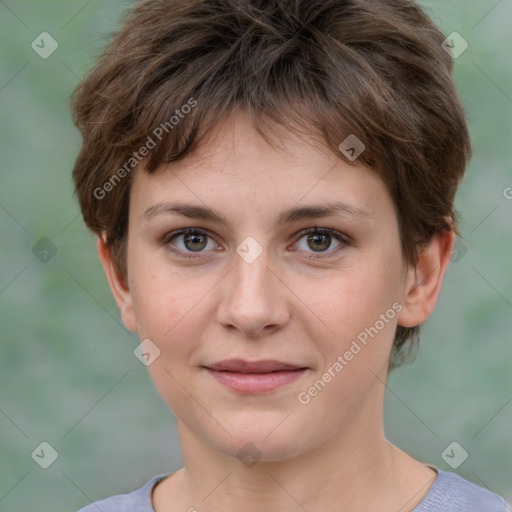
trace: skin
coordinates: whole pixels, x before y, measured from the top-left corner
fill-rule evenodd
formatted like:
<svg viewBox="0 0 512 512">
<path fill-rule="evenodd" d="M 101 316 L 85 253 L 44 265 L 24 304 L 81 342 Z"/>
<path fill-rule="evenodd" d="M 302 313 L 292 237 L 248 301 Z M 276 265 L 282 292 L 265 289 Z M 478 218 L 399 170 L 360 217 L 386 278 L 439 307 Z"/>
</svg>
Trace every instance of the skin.
<svg viewBox="0 0 512 512">
<path fill-rule="evenodd" d="M 160 395 L 176 415 L 185 465 L 155 487 L 152 498 L 155 510 L 248 511 L 410 511 L 420 502 L 437 476 L 434 470 L 408 456 L 384 439 L 383 404 L 389 357 L 397 324 L 408 327 L 423 323 L 434 309 L 453 247 L 454 231 L 437 234 L 425 248 L 414 268 L 403 261 L 396 213 L 383 181 L 369 169 L 345 163 L 342 159 L 284 129 L 281 135 L 286 151 L 271 148 L 254 129 L 247 115 L 241 111 L 220 125 L 199 149 L 184 161 L 161 167 L 152 177 L 137 168 L 131 189 L 127 257 L 128 281 L 120 279 L 103 238 L 98 239 L 98 251 L 126 327 L 158 346 L 161 355 L 147 368 Z M 254 395 L 236 393 L 219 383 L 201 366 L 234 357 L 249 360 L 274 359 L 307 367 L 307 371 L 292 383 L 269 393 Z M 310 388 L 350 347 L 353 340 L 397 302 L 403 307 L 306 406 L 298 401 L 298 394 Z M 307 205 L 321 206 L 338 200 L 368 212 L 365 216 L 343 211 L 331 216 L 277 224 L 281 211 Z M 189 218 L 166 210 L 160 205 L 176 201 L 207 207 L 228 219 L 231 227 L 214 220 Z M 248 235 L 257 241 L 263 252 L 249 264 L 235 250 Z M 309 240 L 304 228 L 328 228 L 349 237 L 348 245 L 334 238 Z M 195 227 L 207 232 L 198 241 L 185 244 L 185 236 L 171 237 L 178 229 Z M 249 441 L 258 461 L 249 467 L 236 454 Z M 170 248 L 199 257 L 189 259 L 171 252 Z"/>
</svg>

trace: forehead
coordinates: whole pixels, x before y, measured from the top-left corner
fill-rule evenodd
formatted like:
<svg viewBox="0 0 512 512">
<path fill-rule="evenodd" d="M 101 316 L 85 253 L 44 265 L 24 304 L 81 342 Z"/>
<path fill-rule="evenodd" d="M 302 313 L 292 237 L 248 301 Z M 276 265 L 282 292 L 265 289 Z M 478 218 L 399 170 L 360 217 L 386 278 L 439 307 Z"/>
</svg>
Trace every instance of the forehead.
<svg viewBox="0 0 512 512">
<path fill-rule="evenodd" d="M 373 216 L 392 206 L 390 197 L 382 180 L 376 173 L 357 163 L 349 164 L 318 143 L 284 128 L 276 130 L 277 145 L 269 144 L 255 129 L 248 115 L 240 111 L 230 119 L 219 124 L 200 145 L 193 154 L 178 162 L 161 166 L 150 176 L 142 168 L 135 169 L 131 193 L 130 210 L 136 209 L 138 214 L 172 200 L 224 210 L 235 216 L 255 214 L 264 215 L 271 212 L 282 211 L 283 206 L 318 205 L 338 202 L 348 206 L 345 213 L 352 207 L 353 212 L 366 212 Z"/>
</svg>

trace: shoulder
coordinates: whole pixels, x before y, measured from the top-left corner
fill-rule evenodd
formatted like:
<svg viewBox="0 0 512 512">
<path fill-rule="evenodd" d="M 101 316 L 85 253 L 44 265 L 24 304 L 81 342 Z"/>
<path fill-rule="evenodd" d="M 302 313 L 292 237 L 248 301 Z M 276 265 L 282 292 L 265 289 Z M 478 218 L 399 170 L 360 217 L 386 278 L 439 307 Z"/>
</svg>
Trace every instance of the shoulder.
<svg viewBox="0 0 512 512">
<path fill-rule="evenodd" d="M 500 496 L 469 481 L 452 472 L 443 471 L 434 467 L 438 474 L 437 478 L 427 494 L 418 506 L 412 512 L 510 512 L 511 510 L 507 504 Z"/>
<path fill-rule="evenodd" d="M 127 494 L 113 496 L 93 503 L 79 510 L 78 512 L 98 512 L 99 509 L 102 512 L 154 512 L 151 500 L 151 493 L 156 484 L 169 475 L 165 474 L 156 476 L 149 481 L 141 488 Z"/>
</svg>

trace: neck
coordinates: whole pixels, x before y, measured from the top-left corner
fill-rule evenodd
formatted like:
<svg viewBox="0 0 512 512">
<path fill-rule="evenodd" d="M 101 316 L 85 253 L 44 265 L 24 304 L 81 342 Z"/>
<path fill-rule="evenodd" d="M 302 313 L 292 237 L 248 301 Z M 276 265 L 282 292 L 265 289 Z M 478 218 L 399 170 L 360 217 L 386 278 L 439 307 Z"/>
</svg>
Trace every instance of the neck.
<svg viewBox="0 0 512 512">
<path fill-rule="evenodd" d="M 411 511 L 425 494 L 435 478 L 435 473 L 388 443 L 383 434 L 382 414 L 374 414 L 363 422 L 355 421 L 330 437 L 328 442 L 293 458 L 281 461 L 258 461 L 254 465 L 246 464 L 234 456 L 225 454 L 193 433 L 182 422 L 178 423 L 185 463 L 185 467 L 173 475 L 154 497 L 154 507 L 157 512 L 169 510 L 163 503 L 174 504 L 172 509 L 208 512 L 230 512 L 237 509 L 249 512 L 290 512 L 320 510 L 341 512 L 359 510 L 385 512 L 389 510 Z"/>
<path fill-rule="evenodd" d="M 290 460 L 265 462 L 260 461 L 250 468 L 239 460 L 230 456 L 205 458 L 205 451 L 197 457 L 189 457 L 186 463 L 185 480 L 190 496 L 201 496 L 201 502 L 197 504 L 197 510 L 233 511 L 238 509 L 250 512 L 287 512 L 296 511 L 300 508 L 304 510 L 329 510 L 327 504 L 332 504 L 341 494 L 348 511 L 355 504 L 360 489 L 366 489 L 370 494 L 378 487 L 385 487 L 392 473 L 379 470 L 390 467 L 392 456 L 389 444 L 382 439 L 373 439 L 371 445 L 361 446 L 354 437 L 352 443 L 345 439 L 332 439 L 324 445 Z M 336 510 L 345 510 L 339 506 Z"/>
</svg>

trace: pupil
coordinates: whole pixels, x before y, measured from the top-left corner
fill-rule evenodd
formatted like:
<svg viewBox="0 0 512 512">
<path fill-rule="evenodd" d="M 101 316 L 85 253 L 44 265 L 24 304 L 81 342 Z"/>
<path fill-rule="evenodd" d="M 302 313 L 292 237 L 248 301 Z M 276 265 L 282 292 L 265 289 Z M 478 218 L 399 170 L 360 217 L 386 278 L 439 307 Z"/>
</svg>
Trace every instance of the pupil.
<svg viewBox="0 0 512 512">
<path fill-rule="evenodd" d="M 319 249 L 320 251 L 328 248 L 330 244 L 330 237 L 329 235 L 321 234 L 313 234 L 315 235 L 310 235 L 308 238 L 308 243 L 312 241 L 316 244 L 317 243 L 321 245 Z M 318 251 L 319 250 L 314 248 L 316 247 L 310 247 L 314 250 L 318 252 Z M 318 248 L 318 244 L 317 247 Z"/>
<path fill-rule="evenodd" d="M 186 234 L 184 242 L 186 247 L 190 250 L 194 251 L 203 249 L 206 245 L 206 243 L 204 235 L 198 234 Z M 189 247 L 187 243 L 192 241 L 192 244 L 198 244 L 201 246 L 199 247 Z M 199 242 L 202 237 L 203 239 L 203 243 Z"/>
</svg>

